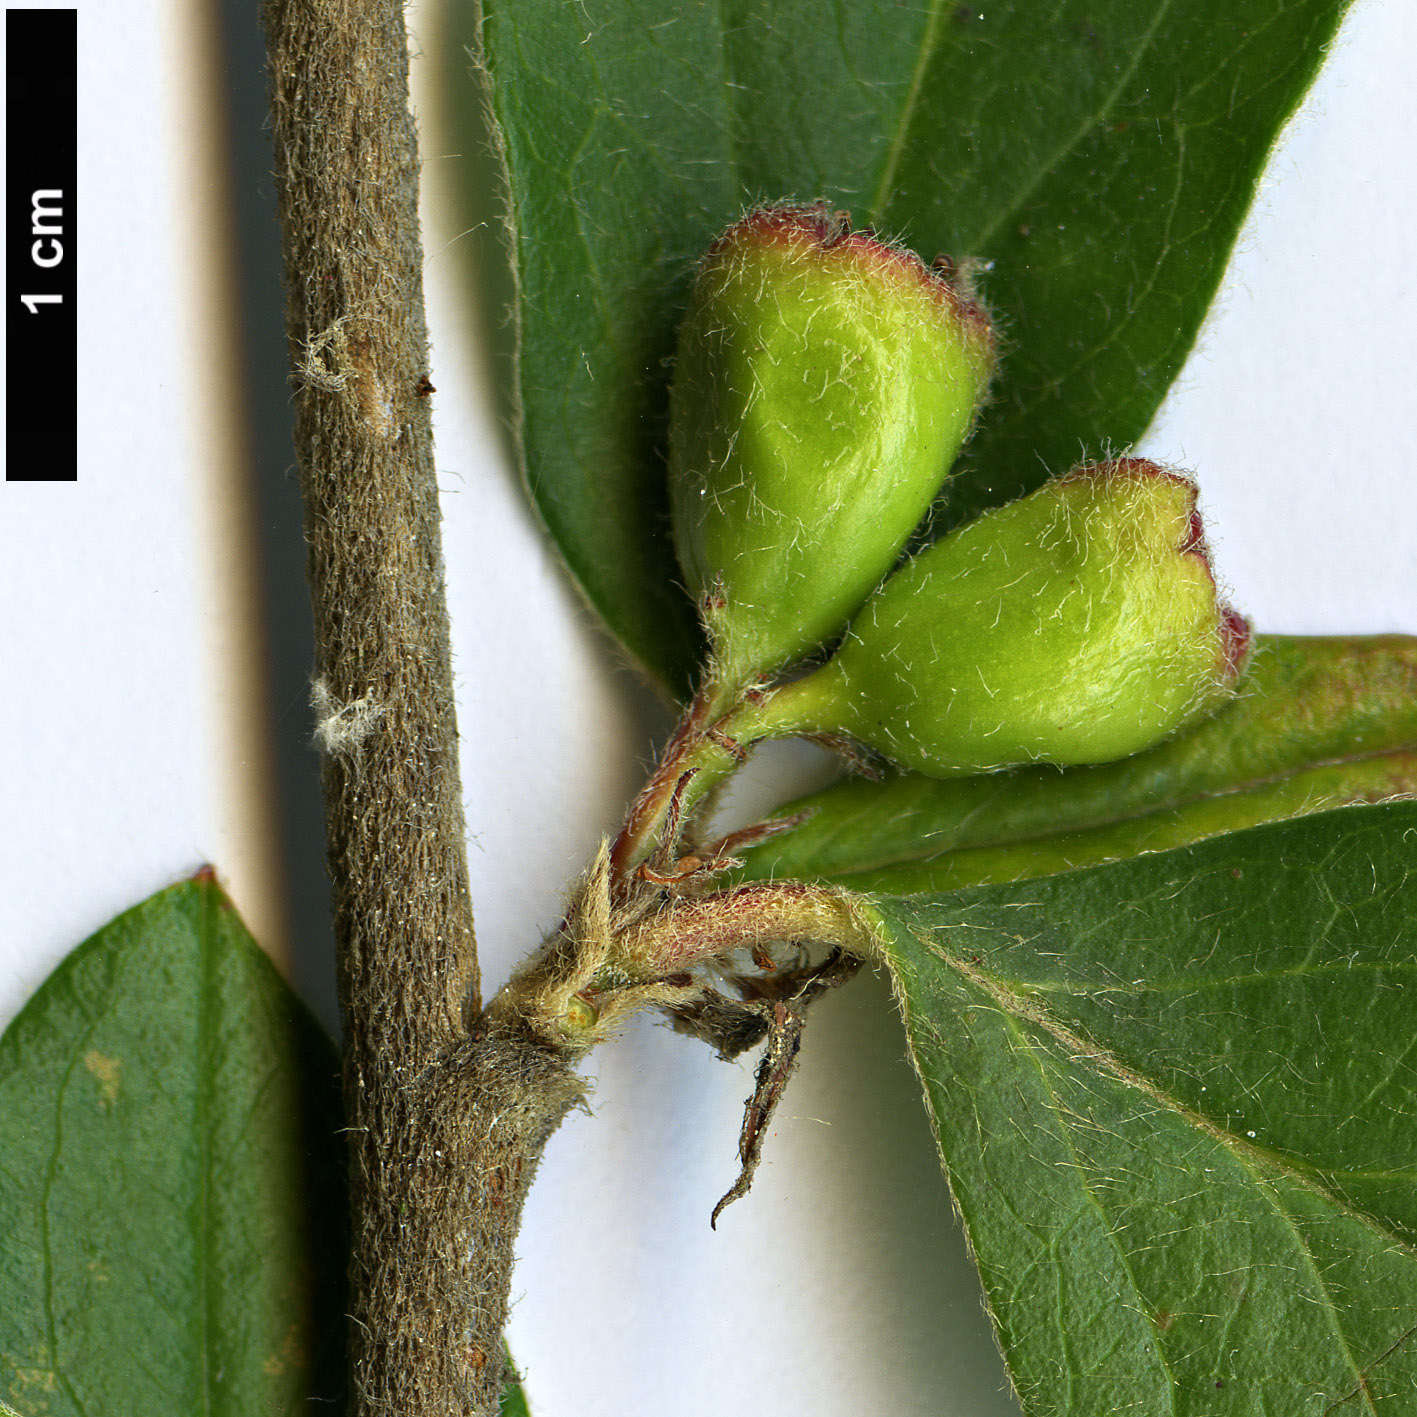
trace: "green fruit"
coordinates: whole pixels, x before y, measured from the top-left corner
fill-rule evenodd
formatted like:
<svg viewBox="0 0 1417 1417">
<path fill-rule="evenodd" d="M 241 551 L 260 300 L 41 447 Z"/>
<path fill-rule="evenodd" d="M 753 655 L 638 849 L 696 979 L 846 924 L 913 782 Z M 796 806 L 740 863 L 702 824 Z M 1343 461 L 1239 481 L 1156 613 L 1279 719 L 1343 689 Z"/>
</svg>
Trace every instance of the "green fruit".
<svg viewBox="0 0 1417 1417">
<path fill-rule="evenodd" d="M 845 734 L 871 746 L 902 766 L 938 777 L 1035 762 L 1069 765 L 1112 761 L 1148 748 L 1230 699 L 1249 650 L 1250 627 L 1218 597 L 1191 481 L 1143 460 L 1130 458 L 1082 467 L 1012 504 L 984 515 L 913 558 L 866 604 L 831 663 L 772 697 L 773 730 Z"/>
<path fill-rule="evenodd" d="M 988 383 L 994 357 L 987 316 L 944 272 L 849 226 L 849 219 L 820 205 L 771 207 L 752 212 L 720 236 L 702 264 L 680 335 L 671 399 L 670 478 L 676 547 L 691 590 L 700 601 L 719 681 L 735 689 L 807 656 L 839 632 L 888 571 L 949 473 Z"/>
</svg>

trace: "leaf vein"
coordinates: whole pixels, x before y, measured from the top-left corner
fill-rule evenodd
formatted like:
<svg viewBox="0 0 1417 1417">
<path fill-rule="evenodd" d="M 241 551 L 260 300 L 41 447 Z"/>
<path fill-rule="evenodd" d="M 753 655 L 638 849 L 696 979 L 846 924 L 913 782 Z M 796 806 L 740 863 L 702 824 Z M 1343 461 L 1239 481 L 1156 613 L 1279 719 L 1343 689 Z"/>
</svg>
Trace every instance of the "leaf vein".
<svg viewBox="0 0 1417 1417">
<path fill-rule="evenodd" d="M 1067 1118 L 1068 1114 L 1048 1077 L 1038 1050 L 1013 1016 L 1004 1012 L 1005 1024 L 1037 1070 L 1040 1082 L 1052 1104 L 1058 1123 L 1058 1134 L 1072 1159 L 1073 1170 L 1083 1194 L 1102 1222 L 1111 1248 L 1128 1281 L 1135 1299 L 1135 1311 L 1148 1323 L 1156 1337 L 1154 1352 L 1167 1381 L 1168 1410 L 1175 1413 L 1176 1378 L 1160 1338 L 1160 1331 L 1150 1313 L 1129 1258 L 1120 1241 L 1103 1202 L 1088 1180 L 1085 1166 L 1074 1142 Z M 1063 1266 L 1057 1263 L 1054 1267 L 1061 1285 Z M 1068 1371 L 1070 1380 L 1077 1365 L 1069 1363 Z"/>
<path fill-rule="evenodd" d="M 1315 1178 L 1326 1173 L 1301 1159 L 1263 1147 L 1241 1137 L 1180 1101 L 1111 1052 L 1058 1020 L 1040 1001 L 1019 994 L 974 966 L 940 948 L 926 934 L 908 925 L 909 933 L 939 962 L 952 969 L 998 1005 L 1006 1015 L 1020 1018 L 1049 1034 L 1079 1063 L 1103 1071 L 1186 1120 L 1191 1125 L 1226 1148 L 1259 1159 L 1310 1192 L 1332 1208 L 1412 1258 L 1417 1258 L 1417 1247 L 1366 1212 L 1339 1197 Z"/>
<path fill-rule="evenodd" d="M 1366 1398 L 1368 1408 L 1376 1414 L 1376 1407 L 1366 1387 L 1363 1370 L 1358 1363 L 1340 1323 L 1338 1309 L 1329 1286 L 1316 1262 L 1307 1242 L 1293 1217 L 1282 1203 L 1272 1184 L 1255 1170 L 1248 1158 L 1237 1152 L 1236 1162 L 1251 1175 L 1257 1187 L 1293 1236 L 1296 1244 L 1305 1261 L 1314 1283 L 1323 1296 L 1323 1306 L 1332 1334 Z"/>
<path fill-rule="evenodd" d="M 1080 144 L 1086 135 L 1112 112 L 1126 87 L 1136 75 L 1160 28 L 1172 8 L 1173 0 L 1162 0 L 1144 34 L 1135 45 L 1130 60 L 1115 83 L 1094 110 L 1088 112 L 1074 130 L 1023 182 L 1013 200 L 1001 204 L 993 221 L 973 237 L 964 240 L 961 249 L 976 253 L 984 252 L 997 232 L 1014 220 L 1032 195 L 1052 171 Z"/>
<path fill-rule="evenodd" d="M 887 152 L 880 179 L 870 205 L 870 220 L 874 225 L 882 221 L 919 101 L 929 66 L 940 44 L 944 0 L 933 0 L 922 36 L 920 48 L 896 128 Z"/>
</svg>

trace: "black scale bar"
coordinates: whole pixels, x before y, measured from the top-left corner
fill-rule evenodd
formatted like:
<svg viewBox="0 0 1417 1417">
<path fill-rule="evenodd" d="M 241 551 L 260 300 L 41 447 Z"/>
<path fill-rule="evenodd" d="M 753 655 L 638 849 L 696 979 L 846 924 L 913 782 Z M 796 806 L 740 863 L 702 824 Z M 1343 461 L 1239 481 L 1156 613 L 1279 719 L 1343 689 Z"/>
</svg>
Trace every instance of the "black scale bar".
<svg viewBox="0 0 1417 1417">
<path fill-rule="evenodd" d="M 64 481 L 77 479 L 76 305 L 77 17 L 75 9 L 12 9 L 6 11 L 6 315 L 6 481 Z"/>
</svg>

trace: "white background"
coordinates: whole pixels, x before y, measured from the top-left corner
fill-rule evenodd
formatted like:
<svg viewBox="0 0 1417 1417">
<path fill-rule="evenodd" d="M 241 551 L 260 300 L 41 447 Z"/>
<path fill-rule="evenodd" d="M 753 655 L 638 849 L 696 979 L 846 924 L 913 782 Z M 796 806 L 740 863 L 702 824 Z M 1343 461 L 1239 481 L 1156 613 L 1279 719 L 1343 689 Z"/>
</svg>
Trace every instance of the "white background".
<svg viewBox="0 0 1417 1417">
<path fill-rule="evenodd" d="M 304 700 L 308 634 L 279 359 L 282 353 L 252 8 L 184 0 L 81 0 L 80 330 L 81 468 L 77 484 L 7 484 L 0 492 L 0 835 L 0 1023 L 8 1020 L 67 950 L 118 911 L 207 861 L 216 863 L 253 928 L 326 1021 L 334 1023 L 314 772 Z M 595 1059 L 595 1116 L 574 1116 L 553 1141 L 528 1210 L 511 1335 L 538 1417 L 710 1417 L 720 1413 L 988 1417 L 1009 1410 L 883 986 L 867 981 L 823 1006 L 752 1196 L 708 1230 L 710 1207 L 730 1182 L 747 1072 L 660 1028 L 643 1025 Z M 1412 453 L 1417 195 L 1417 12 L 1399 0 L 1360 0 L 1324 76 L 1275 160 L 1213 319 L 1142 451 L 1198 470 L 1224 577 L 1262 629 L 1297 632 L 1417 631 L 1417 486 Z M 661 720 L 560 576 L 505 458 L 465 277 L 487 234 L 466 231 L 445 185 L 461 140 L 439 122 L 424 76 L 429 278 L 437 417 L 476 913 L 486 976 L 494 984 L 554 918 L 561 887 L 618 817 Z"/>
</svg>

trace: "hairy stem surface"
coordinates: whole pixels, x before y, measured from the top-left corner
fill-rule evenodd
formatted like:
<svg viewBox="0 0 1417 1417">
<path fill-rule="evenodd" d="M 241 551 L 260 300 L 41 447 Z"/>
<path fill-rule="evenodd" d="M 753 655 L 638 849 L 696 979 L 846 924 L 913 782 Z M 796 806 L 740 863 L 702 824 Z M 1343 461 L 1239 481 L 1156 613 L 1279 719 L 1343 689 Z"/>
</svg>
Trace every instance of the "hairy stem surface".
<svg viewBox="0 0 1417 1417">
<path fill-rule="evenodd" d="M 545 1140 L 580 1092 L 565 1051 L 513 1025 L 481 1016 L 466 861 L 427 380 L 416 135 L 408 109 L 406 38 L 401 0 L 267 0 L 274 138 L 289 303 L 288 331 L 296 377 L 296 442 L 304 493 L 317 647 L 315 702 L 325 760 L 326 813 L 346 1054 L 345 1080 L 351 1150 L 353 1407 L 358 1417 L 444 1417 L 495 1413 L 503 1378 L 500 1339 L 520 1204 Z"/>
</svg>

